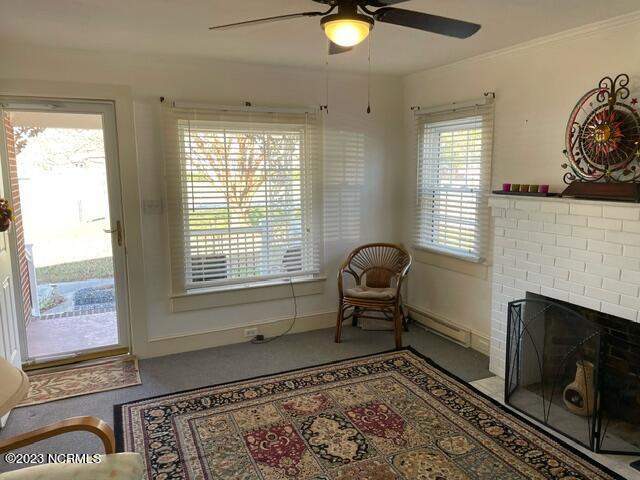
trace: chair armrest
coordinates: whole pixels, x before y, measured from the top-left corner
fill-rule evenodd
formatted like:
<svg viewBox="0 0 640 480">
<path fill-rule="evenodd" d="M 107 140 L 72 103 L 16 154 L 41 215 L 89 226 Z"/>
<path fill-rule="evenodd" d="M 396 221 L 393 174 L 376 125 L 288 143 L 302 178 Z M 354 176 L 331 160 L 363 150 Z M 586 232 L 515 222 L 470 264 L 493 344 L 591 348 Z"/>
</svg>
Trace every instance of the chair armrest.
<svg viewBox="0 0 640 480">
<path fill-rule="evenodd" d="M 411 262 L 409 262 L 409 264 L 398 274 L 398 278 L 396 290 L 396 298 L 400 298 L 401 290 L 403 282 L 403 281 L 407 275 L 409 270 L 411 266 Z"/>
<path fill-rule="evenodd" d="M 115 452 L 115 436 L 111 427 L 105 422 L 97 417 L 85 416 L 79 416 L 66 419 L 32 431 L 0 441 L 0 453 L 2 453 L 20 448 L 37 442 L 42 440 L 70 432 L 79 431 L 86 431 L 92 433 L 101 439 L 106 454 L 110 454 Z"/>
<path fill-rule="evenodd" d="M 343 278 L 345 273 L 347 273 L 354 277 L 356 284 L 360 285 L 360 279 L 358 275 L 354 272 L 348 268 L 348 260 L 342 264 L 340 268 L 337 276 L 338 282 L 338 287 L 339 297 L 342 298 L 343 296 Z"/>
</svg>

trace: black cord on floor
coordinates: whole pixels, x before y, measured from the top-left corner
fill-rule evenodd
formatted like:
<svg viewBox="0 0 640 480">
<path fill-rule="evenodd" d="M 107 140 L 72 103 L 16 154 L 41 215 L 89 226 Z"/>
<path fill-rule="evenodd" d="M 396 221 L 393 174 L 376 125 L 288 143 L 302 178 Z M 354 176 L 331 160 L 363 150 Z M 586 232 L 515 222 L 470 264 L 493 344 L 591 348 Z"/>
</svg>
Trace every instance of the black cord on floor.
<svg viewBox="0 0 640 480">
<path fill-rule="evenodd" d="M 268 343 L 277 339 L 285 335 L 291 331 L 295 324 L 297 319 L 298 314 L 297 297 L 296 297 L 293 283 L 292 278 L 289 278 L 289 285 L 290 285 L 294 308 L 294 315 L 290 325 L 285 331 L 278 335 L 261 340 L 258 340 L 255 338 L 251 340 L 251 343 L 256 344 L 263 344 Z"/>
</svg>

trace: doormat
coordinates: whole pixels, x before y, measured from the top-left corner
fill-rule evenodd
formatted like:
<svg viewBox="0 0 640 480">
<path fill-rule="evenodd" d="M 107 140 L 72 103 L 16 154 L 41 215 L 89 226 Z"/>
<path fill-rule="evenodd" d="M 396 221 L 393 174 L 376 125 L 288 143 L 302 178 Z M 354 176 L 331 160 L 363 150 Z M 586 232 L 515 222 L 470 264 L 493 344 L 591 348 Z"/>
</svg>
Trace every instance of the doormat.
<svg viewBox="0 0 640 480">
<path fill-rule="evenodd" d="M 122 359 L 117 359 L 94 364 L 50 372 L 29 374 L 30 387 L 28 395 L 17 407 L 23 407 L 84 395 L 122 388 L 141 384 L 137 358 L 133 357 Z"/>
<path fill-rule="evenodd" d="M 147 478 L 184 479 L 351 480 L 478 479 L 524 480 L 535 479 L 609 480 L 622 478 L 561 441 L 550 436 L 412 350 L 405 349 L 222 385 L 129 402 L 115 407 L 115 426 L 118 450 L 142 453 Z"/>
</svg>

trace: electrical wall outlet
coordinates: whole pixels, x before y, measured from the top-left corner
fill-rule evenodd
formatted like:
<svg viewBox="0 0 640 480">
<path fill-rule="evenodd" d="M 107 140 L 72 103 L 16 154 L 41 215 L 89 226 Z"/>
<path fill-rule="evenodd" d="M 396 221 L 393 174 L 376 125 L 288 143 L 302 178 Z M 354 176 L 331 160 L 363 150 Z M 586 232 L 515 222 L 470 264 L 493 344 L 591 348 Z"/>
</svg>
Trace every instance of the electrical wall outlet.
<svg viewBox="0 0 640 480">
<path fill-rule="evenodd" d="M 246 338 L 250 338 L 255 337 L 258 333 L 258 329 L 256 328 L 249 328 L 244 330 L 244 337 Z"/>
</svg>

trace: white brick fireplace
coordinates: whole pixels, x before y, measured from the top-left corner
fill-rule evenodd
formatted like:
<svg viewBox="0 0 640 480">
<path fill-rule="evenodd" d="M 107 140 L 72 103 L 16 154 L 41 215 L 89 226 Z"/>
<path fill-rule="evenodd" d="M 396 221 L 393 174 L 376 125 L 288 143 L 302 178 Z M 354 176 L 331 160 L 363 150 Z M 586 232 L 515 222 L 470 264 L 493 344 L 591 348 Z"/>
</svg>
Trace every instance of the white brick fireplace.
<svg viewBox="0 0 640 480">
<path fill-rule="evenodd" d="M 546 197 L 523 197 L 492 195 L 489 200 L 493 218 L 492 318 L 490 355 L 492 372 L 504 378 L 505 366 L 505 344 L 507 328 L 507 305 L 509 301 L 525 298 L 527 292 L 535 293 L 613 315 L 640 323 L 640 204 L 592 201 Z"/>
</svg>

